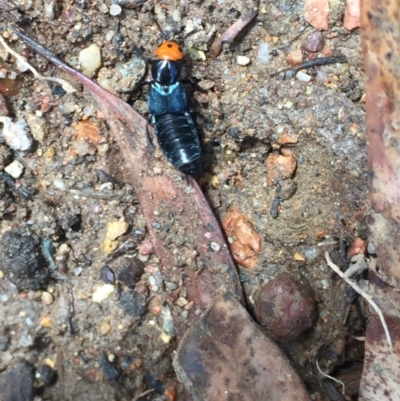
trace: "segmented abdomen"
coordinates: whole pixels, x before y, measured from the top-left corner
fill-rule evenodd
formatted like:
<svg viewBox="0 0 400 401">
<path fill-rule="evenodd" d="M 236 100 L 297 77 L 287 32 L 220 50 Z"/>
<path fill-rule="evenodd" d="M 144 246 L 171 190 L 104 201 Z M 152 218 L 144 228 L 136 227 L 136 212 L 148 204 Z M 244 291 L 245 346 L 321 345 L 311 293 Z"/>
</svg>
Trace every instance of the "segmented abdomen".
<svg viewBox="0 0 400 401">
<path fill-rule="evenodd" d="M 172 113 L 155 116 L 152 117 L 152 121 L 159 144 L 169 162 L 179 169 L 183 173 L 196 177 L 200 176 L 202 172 L 200 160 L 201 150 L 200 142 L 196 128 L 190 114 L 187 111 L 186 113 L 172 114 Z"/>
</svg>

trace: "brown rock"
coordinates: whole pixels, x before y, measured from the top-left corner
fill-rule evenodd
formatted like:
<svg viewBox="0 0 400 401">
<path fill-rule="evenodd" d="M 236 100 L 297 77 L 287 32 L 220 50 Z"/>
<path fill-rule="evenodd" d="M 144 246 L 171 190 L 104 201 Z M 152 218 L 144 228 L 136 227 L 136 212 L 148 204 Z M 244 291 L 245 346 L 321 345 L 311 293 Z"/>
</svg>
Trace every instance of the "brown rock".
<svg viewBox="0 0 400 401">
<path fill-rule="evenodd" d="M 84 140 L 91 143 L 96 146 L 99 144 L 101 138 L 99 128 L 93 123 L 89 121 L 80 121 L 79 123 L 75 123 L 71 125 L 75 129 L 77 137 L 77 140 Z"/>
<path fill-rule="evenodd" d="M 320 51 L 323 49 L 324 45 L 324 37 L 320 31 L 315 31 L 308 34 L 303 44 L 303 49 L 309 52 L 315 53 Z"/>
<path fill-rule="evenodd" d="M 309 284 L 308 284 L 303 277 L 300 281 L 291 275 L 284 273 L 279 275 L 265 285 L 257 295 L 255 301 L 255 312 L 256 318 L 260 325 L 268 330 L 276 339 L 294 339 L 312 326 L 317 316 L 317 310 L 313 292 Z"/>
<path fill-rule="evenodd" d="M 327 30 L 329 27 L 328 23 L 329 9 L 329 0 L 305 0 L 305 17 L 306 21 L 310 23 L 315 29 Z"/>
<path fill-rule="evenodd" d="M 255 232 L 248 220 L 236 209 L 227 216 L 223 223 L 223 228 L 228 236 L 233 236 L 235 239 L 231 246 L 231 251 L 236 262 L 246 267 L 255 267 L 258 261 L 258 254 L 261 250 L 261 238 L 259 234 Z"/>
<path fill-rule="evenodd" d="M 292 156 L 286 156 L 274 154 L 270 154 L 267 158 L 267 163 L 266 161 L 267 169 L 267 182 L 269 186 L 273 186 L 275 182 L 287 178 L 291 178 L 296 168 L 296 159 Z"/>
<path fill-rule="evenodd" d="M 360 17 L 360 0 L 347 0 L 346 3 L 345 15 L 343 23 L 343 25 L 347 30 L 351 30 L 355 28 L 357 28 L 361 26 Z"/>
<path fill-rule="evenodd" d="M 287 62 L 292 66 L 296 66 L 302 63 L 303 59 L 303 53 L 301 49 L 297 49 L 290 51 L 286 58 Z"/>
</svg>

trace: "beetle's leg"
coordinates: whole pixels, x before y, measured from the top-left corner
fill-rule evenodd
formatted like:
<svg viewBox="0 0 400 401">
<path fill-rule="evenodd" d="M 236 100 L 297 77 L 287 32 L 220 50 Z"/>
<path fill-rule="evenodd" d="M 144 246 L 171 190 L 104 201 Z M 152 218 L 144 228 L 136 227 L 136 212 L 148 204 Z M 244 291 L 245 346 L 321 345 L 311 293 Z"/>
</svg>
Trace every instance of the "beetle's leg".
<svg viewBox="0 0 400 401">
<path fill-rule="evenodd" d="M 142 81 L 144 82 L 140 82 L 134 86 L 135 87 L 128 89 L 120 90 L 117 92 L 123 94 L 132 93 L 136 91 L 146 85 L 150 85 L 152 83 L 149 81 Z"/>
</svg>

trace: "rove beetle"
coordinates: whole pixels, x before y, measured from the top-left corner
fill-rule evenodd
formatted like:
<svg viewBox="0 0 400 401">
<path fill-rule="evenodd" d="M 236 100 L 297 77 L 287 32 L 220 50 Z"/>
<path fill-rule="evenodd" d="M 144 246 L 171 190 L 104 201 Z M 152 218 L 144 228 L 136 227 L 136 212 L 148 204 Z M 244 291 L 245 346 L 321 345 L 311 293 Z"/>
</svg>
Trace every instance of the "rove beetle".
<svg viewBox="0 0 400 401">
<path fill-rule="evenodd" d="M 159 145 L 168 161 L 184 174 L 198 178 L 203 174 L 200 157 L 202 151 L 199 136 L 192 117 L 190 113 L 186 94 L 180 78 L 184 54 L 179 44 L 174 41 L 165 41 L 155 51 L 156 59 L 151 61 L 151 79 L 149 83 L 148 106 L 151 117 L 150 121 L 153 126 Z"/>
</svg>

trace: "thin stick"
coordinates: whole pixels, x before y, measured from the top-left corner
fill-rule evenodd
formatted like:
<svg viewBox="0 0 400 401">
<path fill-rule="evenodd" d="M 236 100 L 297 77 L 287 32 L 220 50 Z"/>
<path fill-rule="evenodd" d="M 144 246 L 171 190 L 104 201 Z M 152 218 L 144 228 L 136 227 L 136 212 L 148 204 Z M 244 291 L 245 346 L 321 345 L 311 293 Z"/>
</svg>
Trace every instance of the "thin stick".
<svg viewBox="0 0 400 401">
<path fill-rule="evenodd" d="M 316 360 L 316 365 L 317 369 L 321 375 L 334 381 L 342 386 L 342 394 L 345 394 L 345 384 L 341 381 L 329 375 L 322 371 L 322 369 L 320 368 L 318 360 Z"/>
<path fill-rule="evenodd" d="M 154 389 L 149 389 L 140 394 L 136 396 L 131 400 L 133 401 L 137 401 L 141 398 L 155 391 Z"/>
<path fill-rule="evenodd" d="M 360 295 L 369 303 L 378 315 L 381 321 L 385 334 L 388 343 L 391 351 L 393 350 L 393 347 L 391 338 L 388 327 L 386 323 L 385 319 L 381 310 L 378 306 L 372 299 L 372 297 L 359 287 L 358 284 L 348 278 L 340 269 L 340 268 L 331 261 L 328 251 L 325 251 L 325 256 L 327 263 L 332 270 L 336 273 L 348 284 Z"/>
<path fill-rule="evenodd" d="M 28 69 L 32 72 L 36 79 L 44 81 L 49 81 L 57 83 L 61 85 L 64 90 L 68 93 L 72 93 L 76 91 L 76 90 L 73 86 L 63 79 L 51 77 L 45 77 L 39 74 L 38 71 L 27 62 L 24 57 L 23 57 L 9 47 L 3 38 L 0 35 L 0 42 L 5 49 L 14 57 L 21 63 L 25 64 Z"/>
</svg>

